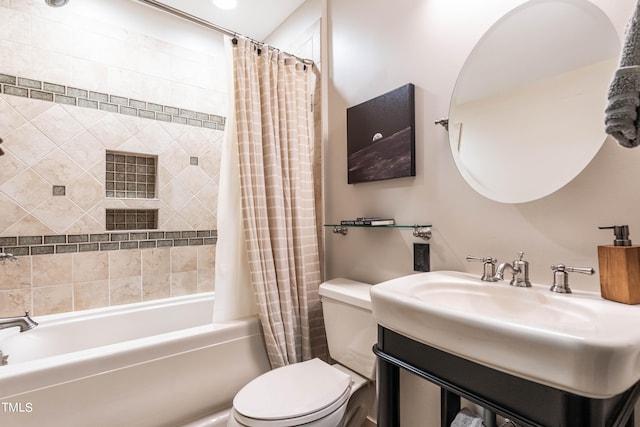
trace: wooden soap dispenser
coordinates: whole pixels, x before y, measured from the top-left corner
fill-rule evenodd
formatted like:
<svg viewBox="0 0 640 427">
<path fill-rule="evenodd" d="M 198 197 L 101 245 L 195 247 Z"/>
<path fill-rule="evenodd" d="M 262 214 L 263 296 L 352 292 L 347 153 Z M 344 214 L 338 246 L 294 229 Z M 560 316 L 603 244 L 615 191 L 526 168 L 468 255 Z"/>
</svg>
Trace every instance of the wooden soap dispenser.
<svg viewBox="0 0 640 427">
<path fill-rule="evenodd" d="M 640 304 L 640 246 L 632 245 L 629 235 L 629 229 L 628 225 L 617 226 L 599 227 L 599 229 L 614 229 L 615 238 L 614 245 L 598 246 L 598 254 L 601 294 L 603 298 L 613 301 L 629 304 Z"/>
</svg>

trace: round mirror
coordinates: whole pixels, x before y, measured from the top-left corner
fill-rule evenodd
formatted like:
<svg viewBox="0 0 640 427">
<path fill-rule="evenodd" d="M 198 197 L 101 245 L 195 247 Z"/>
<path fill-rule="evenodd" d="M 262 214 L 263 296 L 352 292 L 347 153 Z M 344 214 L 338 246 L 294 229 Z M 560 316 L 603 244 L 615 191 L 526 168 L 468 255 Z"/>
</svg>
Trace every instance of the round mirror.
<svg viewBox="0 0 640 427">
<path fill-rule="evenodd" d="M 601 9 L 586 0 L 531 0 L 514 9 L 493 25 L 475 46 L 465 63 L 456 83 L 449 112 L 449 135 L 451 148 L 457 167 L 465 179 L 476 191 L 490 199 L 506 203 L 520 203 L 538 199 L 554 192 L 572 180 L 593 158 L 605 140 L 604 121 L 608 87 L 619 59 L 620 43 L 614 26 Z"/>
</svg>

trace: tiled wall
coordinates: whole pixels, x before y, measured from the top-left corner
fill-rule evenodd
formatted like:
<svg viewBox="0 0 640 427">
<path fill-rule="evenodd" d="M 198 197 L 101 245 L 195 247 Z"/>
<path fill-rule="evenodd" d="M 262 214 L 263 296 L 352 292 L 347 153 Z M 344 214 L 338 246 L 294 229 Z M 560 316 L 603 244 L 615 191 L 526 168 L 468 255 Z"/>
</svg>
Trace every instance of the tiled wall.
<svg viewBox="0 0 640 427">
<path fill-rule="evenodd" d="M 39 315 L 148 300 L 214 289 L 217 190 L 226 98 L 224 60 L 214 51 L 196 51 L 118 26 L 119 19 L 102 20 L 88 11 L 92 4 L 108 7 L 138 8 L 133 15 L 154 22 L 156 11 L 121 0 L 106 3 L 90 0 L 73 7 L 51 8 L 38 1 L 0 1 L 0 110 L 0 137 L 5 155 L 0 156 L 0 250 L 16 253 L 17 261 L 0 261 L 0 316 L 16 315 L 26 310 Z M 106 198 L 106 151 L 157 156 L 155 198 Z M 106 228 L 106 209 L 157 211 L 157 230 L 110 231 Z"/>
<path fill-rule="evenodd" d="M 225 118 L 218 115 L 144 101 L 111 94 L 92 91 L 54 83 L 5 74 L 0 74 L 1 93 L 52 102 L 123 114 L 131 116 L 208 128 L 222 130 L 224 129 Z"/>
<path fill-rule="evenodd" d="M 36 315 L 151 299 L 213 289 L 217 191 L 222 131 L 122 115 L 8 95 L 0 95 L 0 116 L 11 118 L 0 125 L 4 154 L 0 159 L 0 248 L 18 256 L 18 262 L 0 262 L 0 316 L 14 315 L 28 309 Z M 159 197 L 154 199 L 108 198 L 105 193 L 106 149 L 157 155 Z M 158 209 L 158 231 L 106 233 L 106 209 Z M 54 186 L 66 189 L 61 195 L 54 195 Z M 92 264 L 95 260 L 101 263 L 96 270 Z"/>
<path fill-rule="evenodd" d="M 18 257 L 16 261 L 0 261 L 0 316 L 18 315 L 29 309 L 33 315 L 39 315 L 115 305 L 213 290 L 215 245 L 200 246 L 160 247 L 152 249 L 84 252 Z"/>
</svg>

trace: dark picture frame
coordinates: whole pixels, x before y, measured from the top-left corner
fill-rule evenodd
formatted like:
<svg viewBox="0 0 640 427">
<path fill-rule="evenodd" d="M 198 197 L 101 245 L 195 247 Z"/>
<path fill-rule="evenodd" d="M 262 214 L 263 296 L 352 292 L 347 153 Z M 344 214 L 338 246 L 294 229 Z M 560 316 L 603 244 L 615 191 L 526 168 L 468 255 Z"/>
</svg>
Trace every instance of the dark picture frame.
<svg viewBox="0 0 640 427">
<path fill-rule="evenodd" d="M 411 176 L 415 176 L 415 86 L 410 83 L 401 87 L 352 107 L 347 108 L 347 130 L 348 180 L 349 184 L 390 179 Z"/>
</svg>

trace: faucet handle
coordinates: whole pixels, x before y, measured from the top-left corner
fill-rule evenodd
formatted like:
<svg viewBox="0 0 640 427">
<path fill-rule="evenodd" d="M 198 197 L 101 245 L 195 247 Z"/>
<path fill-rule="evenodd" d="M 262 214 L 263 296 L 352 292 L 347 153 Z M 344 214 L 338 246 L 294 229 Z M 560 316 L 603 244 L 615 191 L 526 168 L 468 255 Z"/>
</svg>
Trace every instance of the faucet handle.
<svg viewBox="0 0 640 427">
<path fill-rule="evenodd" d="M 490 256 L 486 257 L 471 256 L 467 256 L 466 259 L 469 262 L 484 262 L 484 270 L 483 274 L 481 278 L 482 281 L 495 282 L 498 280 L 495 276 L 495 264 L 498 260 Z"/>
<path fill-rule="evenodd" d="M 498 261 L 494 258 L 489 256 L 490 257 L 486 257 L 472 256 L 470 255 L 466 257 L 466 260 L 470 262 L 475 262 L 494 263 Z"/>
<path fill-rule="evenodd" d="M 590 267 L 574 267 L 566 266 L 563 264 L 551 265 L 551 270 L 554 271 L 554 278 L 553 283 L 550 289 L 552 292 L 561 293 L 572 293 L 572 292 L 569 286 L 568 277 L 568 272 L 575 272 L 585 274 L 593 275 L 596 271 Z"/>
</svg>

